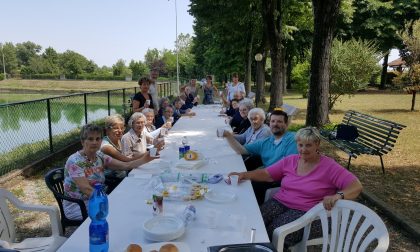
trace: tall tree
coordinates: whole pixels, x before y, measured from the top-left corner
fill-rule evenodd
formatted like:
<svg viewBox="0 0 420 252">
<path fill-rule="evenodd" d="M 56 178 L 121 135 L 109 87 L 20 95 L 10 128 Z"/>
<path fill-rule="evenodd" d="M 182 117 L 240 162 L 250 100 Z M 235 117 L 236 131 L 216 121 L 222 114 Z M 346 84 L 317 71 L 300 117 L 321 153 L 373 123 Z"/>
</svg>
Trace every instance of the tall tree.
<svg viewBox="0 0 420 252">
<path fill-rule="evenodd" d="M 282 25 L 282 0 L 263 0 L 262 3 L 263 16 L 265 32 L 270 46 L 271 66 L 271 89 L 269 110 L 279 107 L 283 104 L 283 84 L 282 80 L 283 76 L 284 61 L 282 59 L 282 31 L 281 33 Z"/>
<path fill-rule="evenodd" d="M 158 61 L 160 57 L 159 52 L 160 51 L 156 48 L 152 48 L 154 49 L 148 49 L 144 57 L 144 63 L 151 69 L 153 68 L 153 64 L 157 61 Z"/>
<path fill-rule="evenodd" d="M 329 121 L 328 114 L 328 100 L 330 77 L 330 54 L 332 43 L 333 35 L 339 12 L 340 4 L 341 0 L 313 0 L 314 24 L 314 32 L 312 48 L 311 65 L 311 71 L 307 109 L 306 124 L 312 126 L 319 127 L 325 124 Z"/>
<path fill-rule="evenodd" d="M 16 44 L 16 54 L 18 61 L 18 65 L 20 66 L 25 65 L 25 66 L 29 65 L 29 62 L 30 58 L 35 56 L 39 54 L 42 48 L 41 46 L 29 41 L 25 42 Z"/>
<path fill-rule="evenodd" d="M 8 74 L 13 74 L 17 72 L 18 68 L 18 63 L 16 55 L 16 49 L 12 42 L 6 42 L 3 46 L 4 61 L 7 75 Z M 0 62 L 1 70 L 0 72 L 4 71 L 3 70 L 3 61 L 1 58 Z"/>
</svg>

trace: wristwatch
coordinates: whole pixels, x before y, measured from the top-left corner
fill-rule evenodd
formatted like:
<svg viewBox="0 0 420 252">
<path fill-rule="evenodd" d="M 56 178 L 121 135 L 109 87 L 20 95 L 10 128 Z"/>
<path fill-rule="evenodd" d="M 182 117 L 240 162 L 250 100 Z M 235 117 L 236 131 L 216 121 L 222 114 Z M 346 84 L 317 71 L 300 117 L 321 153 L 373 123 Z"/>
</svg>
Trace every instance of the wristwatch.
<svg viewBox="0 0 420 252">
<path fill-rule="evenodd" d="M 341 199 L 344 199 L 344 193 L 342 191 L 338 191 L 336 194 L 340 195 Z"/>
</svg>

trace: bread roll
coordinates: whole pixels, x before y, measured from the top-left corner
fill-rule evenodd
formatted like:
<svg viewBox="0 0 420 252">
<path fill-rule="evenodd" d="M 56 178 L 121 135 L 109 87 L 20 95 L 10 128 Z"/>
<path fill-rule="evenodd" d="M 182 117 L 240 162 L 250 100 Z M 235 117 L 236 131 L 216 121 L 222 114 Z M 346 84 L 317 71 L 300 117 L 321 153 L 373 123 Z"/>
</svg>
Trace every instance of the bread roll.
<svg viewBox="0 0 420 252">
<path fill-rule="evenodd" d="M 137 244 L 131 244 L 126 248 L 126 252 L 142 252 L 142 247 Z"/>
<path fill-rule="evenodd" d="M 178 248 L 173 244 L 168 244 L 161 246 L 161 247 L 159 251 L 160 252 L 179 252 Z"/>
</svg>

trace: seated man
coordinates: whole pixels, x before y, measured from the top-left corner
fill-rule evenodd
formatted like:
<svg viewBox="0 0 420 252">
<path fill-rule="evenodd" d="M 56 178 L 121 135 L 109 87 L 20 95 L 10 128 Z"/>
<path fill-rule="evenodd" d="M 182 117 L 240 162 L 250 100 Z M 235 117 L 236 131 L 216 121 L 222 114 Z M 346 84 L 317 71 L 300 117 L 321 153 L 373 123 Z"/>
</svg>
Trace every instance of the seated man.
<svg viewBox="0 0 420 252">
<path fill-rule="evenodd" d="M 294 133 L 287 132 L 287 127 L 288 117 L 286 113 L 282 111 L 273 111 L 270 116 L 270 128 L 273 135 L 267 138 L 258 140 L 249 144 L 242 145 L 234 138 L 233 134 L 227 131 L 223 134 L 232 148 L 239 154 L 244 155 L 251 155 L 260 156 L 264 167 L 267 167 L 289 155 L 293 154 L 297 154 L 297 146 L 294 137 Z M 279 186 L 278 184 L 266 183 L 253 183 L 254 190 L 259 204 L 262 204 L 264 200 L 264 196 L 266 189 L 273 187 Z M 252 170 L 259 167 L 247 167 L 248 170 Z"/>
</svg>

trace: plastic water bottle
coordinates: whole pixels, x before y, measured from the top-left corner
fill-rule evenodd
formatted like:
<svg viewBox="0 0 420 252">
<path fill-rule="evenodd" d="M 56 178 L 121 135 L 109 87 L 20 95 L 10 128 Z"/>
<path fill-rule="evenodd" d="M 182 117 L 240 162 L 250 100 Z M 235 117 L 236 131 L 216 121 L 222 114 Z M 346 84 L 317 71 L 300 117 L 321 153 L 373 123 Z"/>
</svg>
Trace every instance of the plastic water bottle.
<svg viewBox="0 0 420 252">
<path fill-rule="evenodd" d="M 91 196 L 89 200 L 88 208 L 88 212 L 91 222 L 89 228 L 89 252 L 107 252 L 109 248 L 109 229 L 108 224 L 106 218 L 108 214 L 108 202 L 107 195 L 103 192 L 101 184 L 95 184 L 94 191 Z"/>
<path fill-rule="evenodd" d="M 184 210 L 183 214 L 182 215 L 182 219 L 184 223 L 185 227 L 186 226 L 195 219 L 196 213 L 196 208 L 192 205 L 188 205 Z"/>
</svg>

